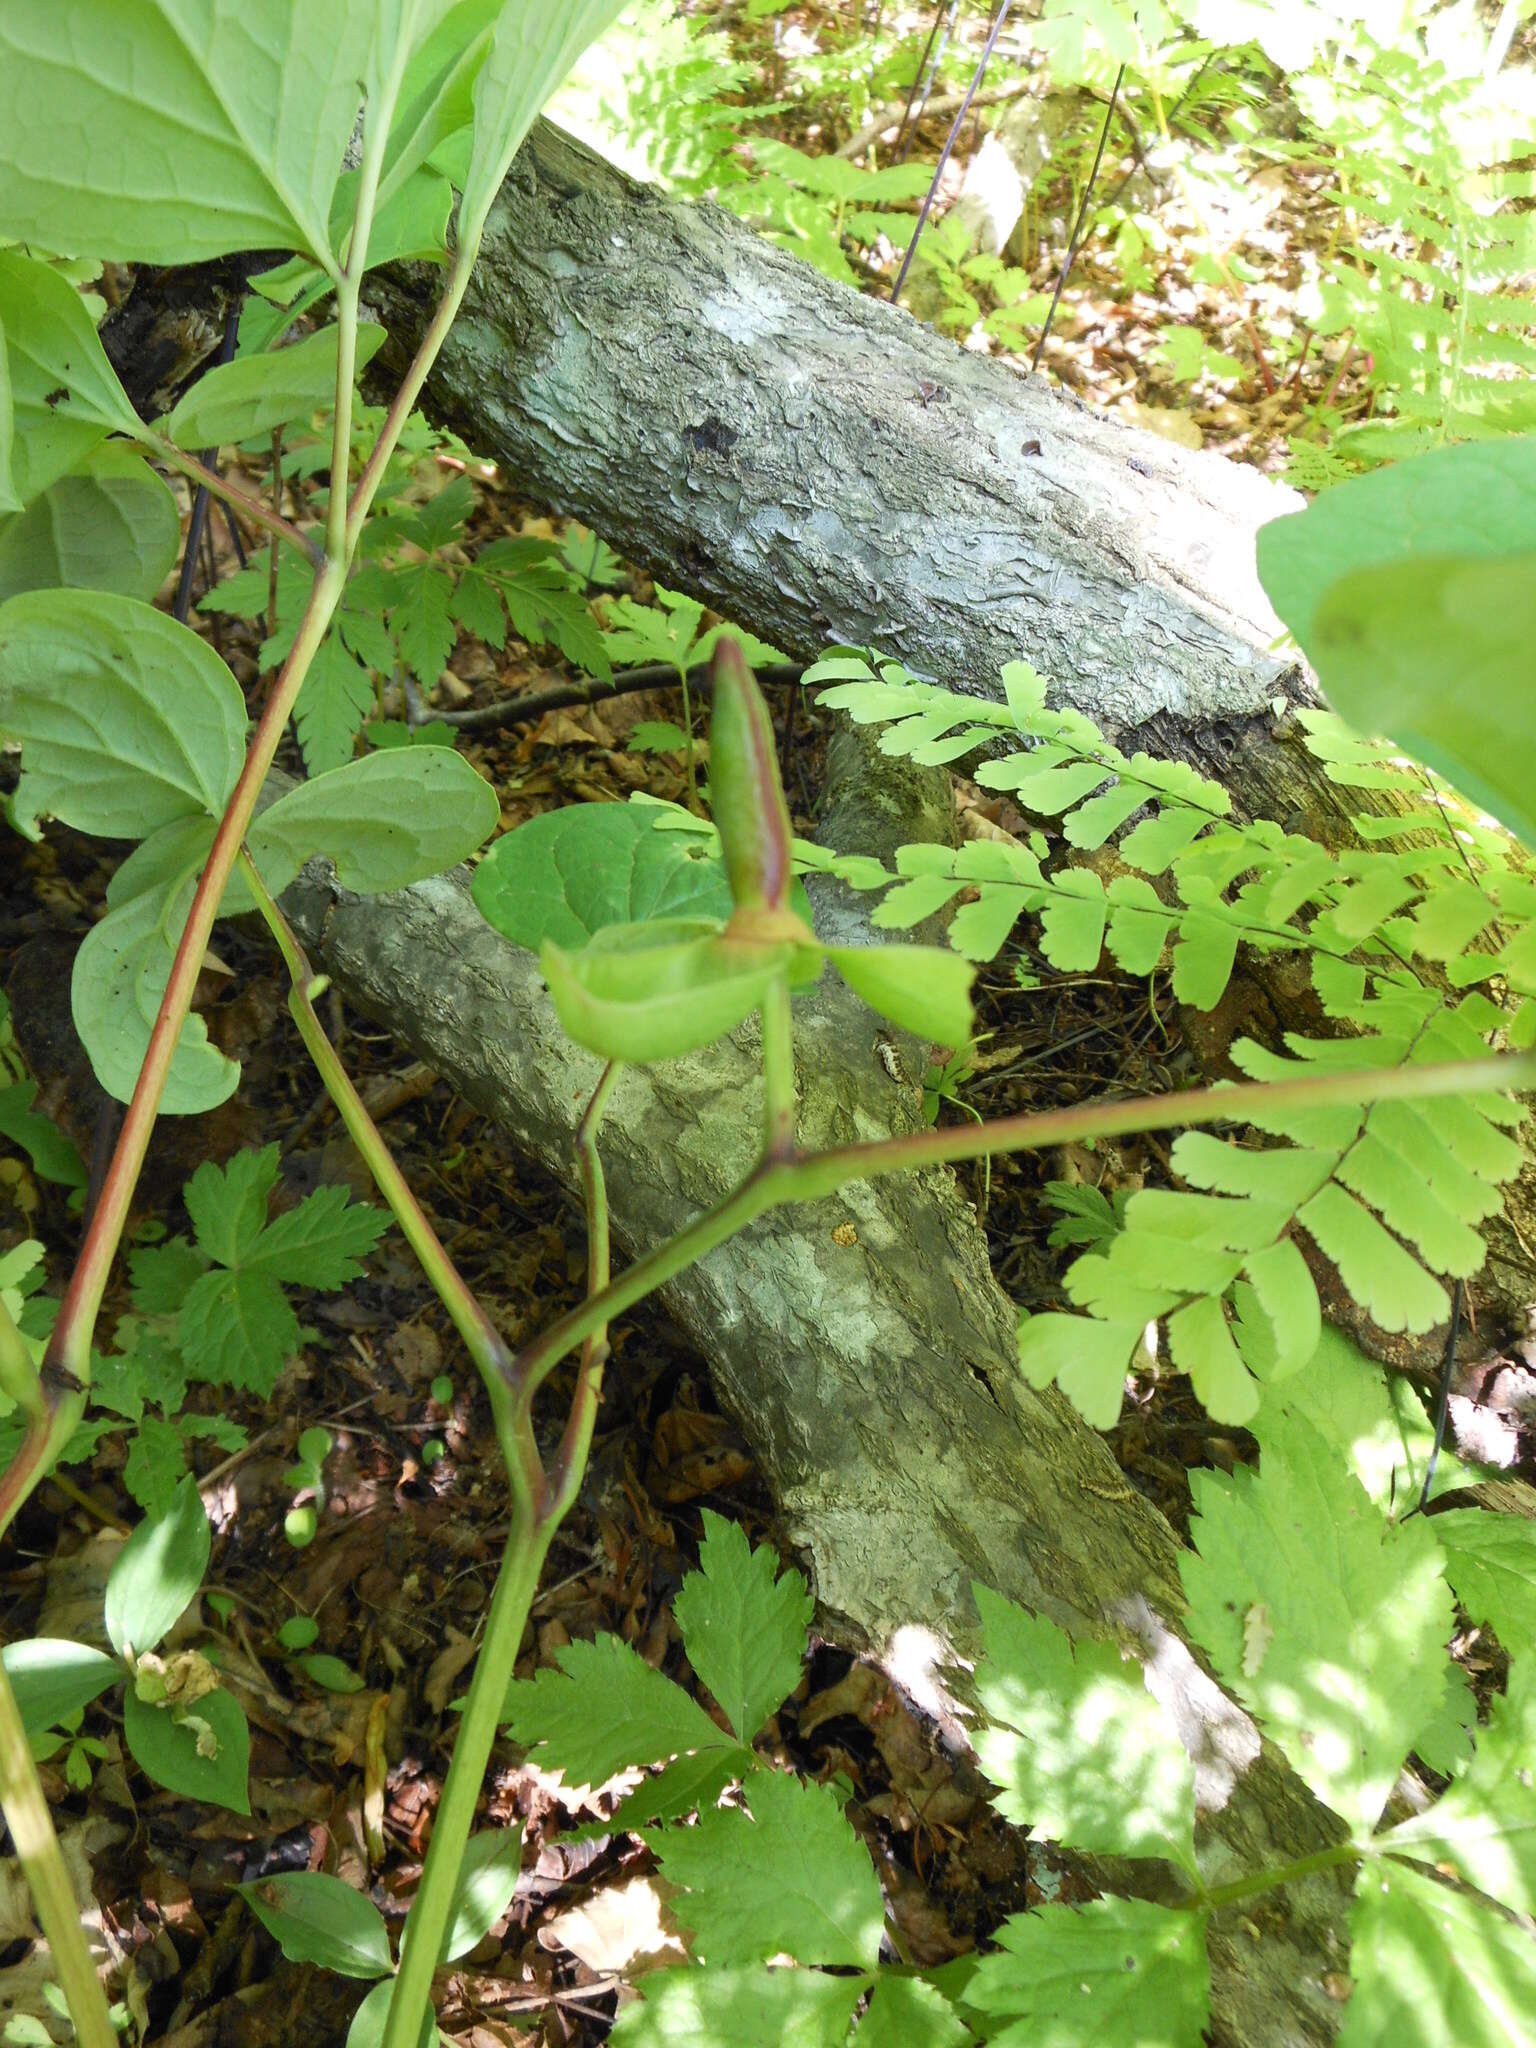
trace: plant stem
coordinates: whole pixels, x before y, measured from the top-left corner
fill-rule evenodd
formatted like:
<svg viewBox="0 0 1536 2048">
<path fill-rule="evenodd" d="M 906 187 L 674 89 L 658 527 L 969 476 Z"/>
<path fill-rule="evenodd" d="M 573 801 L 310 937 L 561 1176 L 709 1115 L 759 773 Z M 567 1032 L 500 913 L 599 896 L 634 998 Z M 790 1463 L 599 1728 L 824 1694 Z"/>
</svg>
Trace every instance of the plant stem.
<svg viewBox="0 0 1536 2048">
<path fill-rule="evenodd" d="M 9 1679 L 0 1663 L 0 1805 L 30 1890 L 74 2028 L 78 2048 L 119 2048 L 105 1993 L 85 1940 L 80 1908 L 30 1753 L 26 1733 Z"/>
<path fill-rule="evenodd" d="M 787 977 L 778 978 L 761 1008 L 761 1017 L 765 1106 L 763 1157 L 773 1160 L 788 1159 L 794 1154 L 796 1093 L 790 992 Z"/>
<path fill-rule="evenodd" d="M 556 1527 L 573 1505 L 590 1449 L 608 1351 L 606 1322 L 586 1337 L 571 1406 L 550 1475 L 546 1513 Z M 607 1099 L 623 1067 L 617 1062 L 607 1064 L 578 1128 L 576 1150 L 582 1178 L 588 1233 L 588 1297 L 598 1295 L 608 1286 L 611 1276 L 609 1216 L 604 1175 L 596 1140 Z"/>
<path fill-rule="evenodd" d="M 248 491 L 205 463 L 197 456 L 146 430 L 145 443 L 160 460 L 205 486 L 207 490 L 243 512 L 256 525 L 285 541 L 303 555 L 312 567 L 318 567 L 323 554 L 317 543 L 262 498 Z"/>
<path fill-rule="evenodd" d="M 520 1408 L 526 1411 L 547 1374 L 597 1327 L 631 1307 L 760 1215 L 786 1203 L 820 1199 L 848 1182 L 900 1171 L 1138 1132 L 1244 1120 L 1245 1112 L 1295 1110 L 1451 1095 L 1508 1092 L 1536 1085 L 1536 1051 L 1481 1060 L 1332 1073 L 1291 1082 L 1247 1083 L 1083 1105 L 969 1126 L 933 1129 L 782 1160 L 762 1160 L 732 1194 L 623 1272 L 601 1295 L 581 1303 L 531 1341 L 512 1363 L 512 1379 Z"/>
<path fill-rule="evenodd" d="M 430 2003 L 432 1980 L 451 1918 L 456 1883 L 524 1629 L 556 1523 L 517 1504 L 496 1581 L 486 1627 L 407 1928 L 380 2048 L 417 2048 Z"/>
<path fill-rule="evenodd" d="M 1225 1884 L 1200 1891 L 1184 1904 L 1189 1911 L 1211 1912 L 1327 1869 L 1361 1861 L 1367 1852 L 1353 1842 L 1344 1842 L 1311 1853 L 1290 1863 L 1255 1872 Z"/>
</svg>

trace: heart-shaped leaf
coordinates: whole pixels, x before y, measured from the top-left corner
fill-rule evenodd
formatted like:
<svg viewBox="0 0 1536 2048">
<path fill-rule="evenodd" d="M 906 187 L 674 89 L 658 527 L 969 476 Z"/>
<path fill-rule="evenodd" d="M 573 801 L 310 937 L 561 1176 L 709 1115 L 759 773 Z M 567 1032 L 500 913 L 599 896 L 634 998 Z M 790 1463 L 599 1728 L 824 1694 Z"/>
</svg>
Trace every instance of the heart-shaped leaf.
<svg viewBox="0 0 1536 2048">
<path fill-rule="evenodd" d="M 479 846 L 495 827 L 500 809 L 494 789 L 462 756 L 447 748 L 434 746 L 379 752 L 312 777 L 265 809 L 253 822 L 247 838 L 251 853 L 270 890 L 282 891 L 309 858 L 318 853 L 333 861 L 341 885 L 363 894 L 397 888 L 451 868 Z"/>
<path fill-rule="evenodd" d="M 499 839 L 475 870 L 471 893 L 486 921 L 519 945 L 535 951 L 547 940 L 566 949 L 578 948 L 600 930 L 617 925 L 683 917 L 723 922 L 733 907 L 723 864 L 684 834 L 655 830 L 655 807 L 636 804 L 594 803 L 572 805 L 534 818 Z"/>
<path fill-rule="evenodd" d="M 139 455 L 118 443 L 108 442 L 92 450 L 79 470 L 57 478 L 23 511 L 0 519 L 0 602 L 23 591 L 72 586 L 112 592 L 144 601 L 152 600 L 175 561 L 180 541 L 179 515 L 170 489 Z"/>
</svg>

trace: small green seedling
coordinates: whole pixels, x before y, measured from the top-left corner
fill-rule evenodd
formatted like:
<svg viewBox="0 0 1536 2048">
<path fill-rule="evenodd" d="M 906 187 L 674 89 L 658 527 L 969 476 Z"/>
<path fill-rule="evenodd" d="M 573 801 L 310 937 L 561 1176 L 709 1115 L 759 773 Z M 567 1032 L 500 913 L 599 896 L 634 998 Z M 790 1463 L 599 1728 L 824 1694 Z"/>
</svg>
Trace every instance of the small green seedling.
<svg viewBox="0 0 1536 2048">
<path fill-rule="evenodd" d="M 333 1440 L 329 1431 L 317 1426 L 302 1431 L 297 1444 L 297 1462 L 284 1473 L 284 1482 L 301 1493 L 309 1492 L 311 1499 L 296 1501 L 285 1517 L 284 1534 L 294 1547 L 303 1548 L 313 1541 L 325 1502 L 323 1466 L 333 1447 Z"/>
</svg>

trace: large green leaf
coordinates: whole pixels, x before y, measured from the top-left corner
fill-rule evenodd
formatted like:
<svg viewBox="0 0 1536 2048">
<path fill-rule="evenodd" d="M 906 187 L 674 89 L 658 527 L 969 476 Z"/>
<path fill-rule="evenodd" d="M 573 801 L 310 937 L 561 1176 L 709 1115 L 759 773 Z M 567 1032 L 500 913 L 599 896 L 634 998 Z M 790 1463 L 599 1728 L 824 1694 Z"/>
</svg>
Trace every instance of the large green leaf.
<svg viewBox="0 0 1536 2048">
<path fill-rule="evenodd" d="M 415 51 L 406 70 L 386 150 L 380 190 L 381 209 L 445 139 L 470 125 L 474 115 L 474 83 L 491 44 L 491 32 L 504 0 L 459 0 Z"/>
<path fill-rule="evenodd" d="M 648 924 L 605 927 L 581 952 L 569 952 L 546 941 L 540 960 L 562 1027 L 575 1042 L 605 1059 L 644 1063 L 678 1056 L 714 1042 L 760 1007 L 776 979 L 790 972 L 797 949 L 788 944 L 764 945 L 728 939 L 700 919 L 669 919 Z"/>
<path fill-rule="evenodd" d="M 616 2048 L 845 2048 L 853 2006 L 868 1984 L 866 1976 L 831 1976 L 818 1971 L 752 1966 L 736 1969 L 672 1968 L 654 1971 L 641 1980 L 642 1999 L 621 2011 L 610 2036 Z M 925 2048 L 920 2039 L 911 2048 Z"/>
<path fill-rule="evenodd" d="M 194 632 L 143 603 L 89 590 L 23 592 L 0 606 L 0 732 L 22 744 L 23 775 L 14 803 L 22 827 L 47 814 L 88 833 L 137 839 L 192 811 L 220 815 L 244 759 L 246 716 L 242 694 L 225 664 Z"/>
<path fill-rule="evenodd" d="M 179 1796 L 222 1806 L 235 1813 L 248 1814 L 249 1727 L 243 1711 L 231 1694 L 222 1690 L 203 1695 L 181 1720 L 169 1708 L 140 1701 L 131 1683 L 124 1696 L 124 1735 L 131 1754 L 150 1778 Z"/>
<path fill-rule="evenodd" d="M 0 514 L 8 514 L 20 510 L 22 502 L 16 492 L 12 469 L 13 421 L 13 404 L 9 366 L 5 345 L 3 325 L 0 325 Z"/>
<path fill-rule="evenodd" d="M 377 0 L 8 0 L 0 15 L 0 234 L 50 250 L 159 264 L 187 264 L 250 248 L 289 248 L 332 263 L 327 230 L 331 196 L 356 119 L 378 23 Z"/>
<path fill-rule="evenodd" d="M 73 471 L 109 432 L 142 435 L 142 425 L 111 367 L 79 292 L 58 271 L 13 249 L 0 249 L 0 294 L 15 432 L 12 462 L 14 498 L 24 505 L 60 476 Z M 0 9 L 0 52 L 10 23 L 8 14 Z M 4 98 L 4 58 L 0 54 L 0 103 Z M 3 118 L 0 114 L 0 159 L 4 151 Z M 4 172 L 0 168 L 0 192 L 4 191 Z"/>
<path fill-rule="evenodd" d="M 529 820 L 501 838 L 475 870 L 471 893 L 489 923 L 517 944 L 536 951 L 546 939 L 565 949 L 580 947 L 603 927 L 681 917 L 725 921 L 733 907 L 723 865 L 711 850 L 685 834 L 655 829 L 655 808 L 639 804 L 589 803 L 571 805 Z"/>
<path fill-rule="evenodd" d="M 166 484 L 137 453 L 115 442 L 95 447 L 78 470 L 55 480 L 22 512 L 0 518 L 0 603 L 22 591 L 69 586 L 108 591 L 146 601 L 152 600 L 175 561 L 180 542 L 180 523 L 175 500 Z"/>
<path fill-rule="evenodd" d="M 105 1603 L 105 1625 L 109 1639 L 121 1657 L 137 1656 L 154 1649 L 194 1598 L 210 1559 L 211 1535 L 207 1515 L 194 1481 L 189 1476 L 180 1486 L 169 1515 L 142 1521 L 124 1546 L 109 1575 Z"/>
<path fill-rule="evenodd" d="M 470 157 L 462 191 L 460 214 L 460 236 L 477 233 L 517 150 L 537 114 L 586 46 L 604 32 L 622 10 L 626 0 L 566 0 L 564 5 L 545 5 L 542 0 L 505 0 L 494 25 L 490 49 L 477 75 L 473 92 L 474 126 Z"/>
<path fill-rule="evenodd" d="M 1529 1930 L 1415 1868 L 1367 1860 L 1359 1870 L 1349 1966 L 1354 1982 L 1336 2048 L 1465 2048 L 1536 2048 L 1536 1947 Z"/>
<path fill-rule="evenodd" d="M 448 748 L 424 747 L 379 752 L 313 777 L 273 803 L 254 820 L 248 838 L 249 849 L 270 890 L 284 890 L 306 860 L 319 853 L 332 861 L 341 885 L 364 894 L 399 888 L 452 867 L 469 855 L 493 830 L 500 811 L 495 791 L 467 760 Z"/>
<path fill-rule="evenodd" d="M 142 1064 L 195 886 L 188 881 L 174 892 L 150 888 L 113 909 L 87 935 L 75 957 L 71 993 L 73 1019 L 101 1087 L 120 1101 L 129 1101 Z M 200 1114 L 226 1100 L 238 1083 L 240 1067 L 209 1042 L 204 1021 L 195 1012 L 186 1017 L 159 1106 L 164 1114 Z"/>
<path fill-rule="evenodd" d="M 0 1654 L 27 1736 L 37 1736 L 93 1702 L 108 1687 L 123 1677 L 122 1665 L 102 1651 L 67 1639 L 38 1638 L 9 1643 Z"/>
<path fill-rule="evenodd" d="M 542 1768 L 561 1771 L 568 1782 L 599 1784 L 626 1767 L 645 1765 L 686 1754 L 721 1750 L 740 1755 L 739 1746 L 709 1718 L 694 1697 L 646 1663 L 632 1647 L 610 1634 L 588 1642 L 576 1640 L 555 1652 L 559 1670 L 544 1668 L 529 1680 L 515 1680 L 508 1685 L 503 1716 L 515 1740 L 526 1747 L 541 1744 L 537 1760 Z M 601 1715 L 591 1711 L 595 1699 L 604 1702 Z"/>
<path fill-rule="evenodd" d="M 160 427 L 178 447 L 193 449 L 241 441 L 335 403 L 339 331 L 334 323 L 290 346 L 267 354 L 242 356 L 211 369 L 186 393 Z M 373 322 L 358 323 L 356 370 L 364 369 L 387 337 L 384 328 Z"/>
<path fill-rule="evenodd" d="M 392 1966 L 387 1927 L 378 1907 L 365 1895 L 338 1878 L 322 1872 L 297 1871 L 277 1874 L 237 1886 L 252 1911 L 278 1942 L 283 1954 L 293 1962 L 312 1963 L 348 1977 L 368 1979 L 389 1975 Z"/>
</svg>

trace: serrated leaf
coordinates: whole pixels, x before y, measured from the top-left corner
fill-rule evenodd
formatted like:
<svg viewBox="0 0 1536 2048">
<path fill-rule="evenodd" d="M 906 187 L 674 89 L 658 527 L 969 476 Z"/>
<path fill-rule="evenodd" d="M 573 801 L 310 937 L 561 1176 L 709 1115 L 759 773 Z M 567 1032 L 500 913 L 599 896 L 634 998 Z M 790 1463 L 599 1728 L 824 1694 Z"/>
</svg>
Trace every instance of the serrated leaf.
<svg viewBox="0 0 1536 2048">
<path fill-rule="evenodd" d="M 656 830 L 647 806 L 603 803 L 570 805 L 528 821 L 497 841 L 475 870 L 471 885 L 474 902 L 488 922 L 517 944 L 536 951 L 546 938 L 565 948 L 578 947 L 604 926 L 680 917 L 725 921 L 733 905 L 721 860 L 681 835 Z"/>
<path fill-rule="evenodd" d="M 304 419 L 335 402 L 340 329 L 332 325 L 272 353 L 242 356 L 212 367 L 186 392 L 160 428 L 174 444 L 185 449 L 217 447 L 249 439 L 290 421 Z M 383 327 L 364 320 L 357 325 L 356 372 L 361 373 L 387 337 Z"/>
<path fill-rule="evenodd" d="M 1446 1573 L 1460 1601 L 1474 1621 L 1490 1624 L 1510 1651 L 1536 1642 L 1536 1522 L 1518 1516 L 1497 1514 L 1481 1509 L 1454 1509 L 1435 1515 L 1432 1527 L 1446 1554 Z"/>
<path fill-rule="evenodd" d="M 152 888 L 114 908 L 90 930 L 77 952 L 72 972 L 71 999 L 73 1021 L 101 1086 L 119 1101 L 129 1101 L 141 1070 L 194 890 L 190 881 L 168 902 L 161 891 Z M 199 1114 L 224 1102 L 237 1086 L 241 1068 L 209 1042 L 204 1020 L 194 1012 L 186 1016 L 159 1104 L 161 1114 Z"/>
<path fill-rule="evenodd" d="M 725 1712 L 742 1744 L 748 1743 L 799 1682 L 814 1603 L 804 1579 L 796 1570 L 781 1570 L 774 1552 L 766 1544 L 752 1548 L 740 1526 L 705 1509 L 699 1571 L 686 1575 L 673 1607 L 691 1666 Z"/>
<path fill-rule="evenodd" d="M 280 894 L 307 860 L 317 854 L 330 859 L 342 886 L 364 895 L 398 888 L 452 868 L 474 851 L 495 827 L 500 809 L 494 789 L 463 756 L 445 747 L 422 747 L 377 753 L 313 777 L 278 799 L 253 821 L 246 841 L 269 889 Z"/>
<path fill-rule="evenodd" d="M 332 629 L 315 653 L 295 705 L 295 724 L 306 769 L 313 778 L 350 762 L 356 737 L 365 719 L 376 709 L 376 693 L 366 670 L 348 653 L 338 630 Z M 271 660 L 265 642 L 261 653 L 264 662 Z"/>
<path fill-rule="evenodd" d="M 151 1779 L 178 1796 L 224 1807 L 236 1813 L 248 1814 L 249 1727 L 242 1709 L 229 1692 L 218 1690 L 198 1699 L 185 1720 L 177 1720 L 169 1709 L 142 1703 L 130 1682 L 124 1695 L 124 1735 L 130 1754 Z"/>
<path fill-rule="evenodd" d="M 659 1762 L 688 1753 L 737 1747 L 686 1692 L 656 1671 L 622 1640 L 607 1634 L 590 1643 L 573 1642 L 556 1651 L 559 1670 L 540 1670 L 533 1679 L 510 1683 L 502 1716 L 514 1740 L 528 1747 L 538 1745 L 542 1767 L 561 1770 L 570 1783 L 601 1784 L 625 1767 Z"/>
<path fill-rule="evenodd" d="M 204 1576 L 211 1552 L 211 1535 L 207 1515 L 191 1477 L 181 1483 L 168 1515 L 144 1520 L 131 1534 L 114 1564 L 106 1588 L 104 1622 L 109 1640 L 120 1657 L 138 1656 L 155 1648 L 194 1598 Z"/>
<path fill-rule="evenodd" d="M 24 510 L 0 519 L 0 602 L 24 591 L 69 586 L 102 590 L 145 601 L 152 600 L 175 561 L 180 542 L 180 518 L 170 489 L 139 455 L 115 442 L 92 449 L 78 469 L 54 479 Z"/>
<path fill-rule="evenodd" d="M 191 812 L 219 817 L 245 758 L 245 701 L 227 666 L 194 632 L 143 603 L 86 589 L 23 592 L 0 606 L 0 732 L 23 745 L 23 776 L 14 801 L 23 821 L 45 814 L 97 835 L 137 839 Z"/>
<path fill-rule="evenodd" d="M 874 1994 L 854 2036 L 858 2048 L 969 2048 L 975 2038 L 940 1990 L 923 1980 L 882 1973 L 877 1979 Z"/>
<path fill-rule="evenodd" d="M 1531 2048 L 1536 2041 L 1536 1945 L 1528 1930 L 1411 1867 L 1386 1861 L 1365 1863 L 1358 1874 L 1349 1969 L 1355 1981 L 1338 2038 L 1338 2048 L 1378 2048 L 1385 2041 L 1408 2048 Z"/>
<path fill-rule="evenodd" d="M 14 249 L 0 247 L 0 305 L 4 310 L 4 336 L 14 433 L 11 451 L 13 504 L 27 505 L 59 478 L 78 469 L 109 432 L 140 436 L 143 428 L 105 354 L 81 295 L 57 270 Z M 0 237 L 4 237 L 7 184 L 4 143 L 0 143 Z M 0 23 L 0 52 L 9 22 L 9 14 Z M 6 81 L 0 78 L 0 103 L 3 107 Z"/>
<path fill-rule="evenodd" d="M 404 592 L 391 613 L 391 624 L 402 658 L 426 691 L 435 688 L 458 636 L 453 614 L 454 584 L 446 569 L 430 561 L 403 572 Z"/>
<path fill-rule="evenodd" d="M 1516 1912 L 1530 1917 L 1536 1905 L 1536 1656 L 1525 1646 L 1511 1662 L 1507 1692 L 1494 1700 L 1488 1726 L 1478 1729 L 1472 1762 L 1436 1803 L 1392 1830 L 1381 1846 L 1436 1864 L 1450 1862 L 1465 1881 Z"/>
<path fill-rule="evenodd" d="M 970 992 L 975 967 L 952 952 L 938 947 L 894 945 L 824 948 L 825 955 L 849 987 L 884 1018 L 921 1039 L 946 1048 L 959 1048 L 969 1042 L 975 1021 Z"/>
<path fill-rule="evenodd" d="M 499 650 L 505 645 L 507 627 L 506 611 L 498 586 L 472 568 L 460 570 L 454 586 L 452 601 L 452 615 L 467 632 Z"/>
<path fill-rule="evenodd" d="M 645 1824 L 663 1825 L 714 1805 L 727 1785 L 742 1780 L 758 1762 L 751 1749 L 732 1747 L 676 1757 L 619 1803 L 610 1820 L 601 1824 L 603 1832 L 615 1833 L 625 1829 L 637 1830 Z"/>
<path fill-rule="evenodd" d="M 381 1209 L 352 1201 L 346 1188 L 328 1185 L 316 1189 L 293 1208 L 276 1217 L 243 1256 L 244 1269 L 284 1283 L 315 1288 L 338 1288 L 362 1275 L 361 1258 L 372 1250 L 389 1226 L 389 1214 Z"/>
<path fill-rule="evenodd" d="M 244 1148 L 233 1154 L 222 1167 L 210 1159 L 202 1162 L 185 1185 L 183 1199 L 194 1228 L 199 1249 L 211 1259 L 226 1265 L 237 1265 L 247 1255 L 266 1226 L 268 1200 L 280 1177 L 280 1148 L 274 1143 L 260 1149 Z"/>
<path fill-rule="evenodd" d="M 1008 1918 L 994 1935 L 1000 1950 L 982 1957 L 966 1989 L 966 2003 L 993 2017 L 986 2036 L 1001 2043 L 1056 2048 L 1087 2041 L 1122 2048 L 1192 2048 L 1203 2039 L 1209 2016 L 1209 1973 L 1202 1918 L 1140 1900 L 1105 1898 L 1077 1909 L 1053 1904 Z"/>
<path fill-rule="evenodd" d="M 303 1336 L 297 1317 L 277 1283 L 266 1273 L 214 1268 L 193 1284 L 183 1300 L 178 1321 L 178 1340 L 198 1378 L 264 1395 L 270 1394 L 286 1360 L 299 1349 Z"/>
<path fill-rule="evenodd" d="M 255 1915 L 276 1939 L 284 1955 L 293 1962 L 312 1963 L 348 1977 L 368 1979 L 387 1975 L 393 1969 L 386 1924 L 374 1902 L 340 1879 L 321 1872 L 299 1871 L 280 1873 L 236 1887 Z"/>
<path fill-rule="evenodd" d="M 146 0 L 133 11 L 130 64 L 119 0 L 7 0 L 0 28 L 0 235 L 51 250 L 87 249 L 105 259 L 184 265 L 248 249 L 292 248 L 330 265 L 328 209 L 362 95 L 361 85 L 378 25 L 374 0 L 334 0 L 322 10 L 299 0 L 251 0 L 235 23 L 204 0 Z M 174 145 L 166 111 L 175 108 Z"/>
<path fill-rule="evenodd" d="M 1022 1317 L 1019 1327 L 1019 1364 L 1029 1385 L 1042 1388 L 1054 1381 L 1092 1428 L 1110 1429 L 1119 1416 L 1132 1354 L 1143 1341 L 1146 1320 L 1128 1323 L 1050 1312 Z"/>
<path fill-rule="evenodd" d="M 128 1256 L 133 1299 L 136 1307 L 147 1314 L 173 1314 L 178 1311 L 187 1289 L 207 1270 L 206 1262 L 183 1236 L 178 1235 L 157 1246 L 135 1248 Z"/>
<path fill-rule="evenodd" d="M 799 1962 L 873 1967 L 878 1959 L 884 1912 L 880 1886 L 867 1852 L 851 1828 L 832 1789 L 776 1772 L 755 1774 L 747 1787 L 752 1812 L 715 1808 L 700 1815 L 694 1828 L 667 1833 L 655 1846 L 665 1881 L 685 1888 L 671 1903 L 674 1917 L 695 1935 L 694 1951 L 704 1962 L 727 1968 L 788 1953 Z"/>
<path fill-rule="evenodd" d="M 669 1969 L 655 1971 L 640 1981 L 641 2000 L 620 2011 L 609 2037 L 619 2048 L 845 2048 L 853 2006 L 866 1987 L 864 1977 L 831 1977 L 821 1972 L 786 1968 L 747 1967 L 738 1969 Z"/>
<path fill-rule="evenodd" d="M 1055 1625 L 976 1585 L 985 1653 L 977 1668 L 977 1693 L 990 1724 L 977 1732 L 976 1749 L 983 1769 L 1002 1790 L 994 1802 L 1005 1817 L 1064 1844 L 1102 1853 L 1169 1858 L 1198 1882 L 1193 1843 L 1195 1784 L 1193 1766 L 1168 1715 L 1146 1690 L 1141 1667 L 1109 1644 L 1071 1638 Z"/>
<path fill-rule="evenodd" d="M 1431 1524 L 1419 1518 L 1391 1526 L 1319 1439 L 1298 1424 L 1264 1451 L 1260 1472 L 1192 1474 L 1197 1514 L 1191 1533 L 1196 1550 L 1180 1557 L 1192 1632 L 1212 1657 L 1218 1673 L 1261 1720 L 1306 1783 L 1362 1837 L 1373 1829 L 1407 1751 L 1443 1698 L 1453 1610 Z M 1256 1605 L 1264 1607 L 1274 1634 L 1258 1672 L 1247 1670 L 1241 1617 Z"/>
<path fill-rule="evenodd" d="M 83 1709 L 123 1676 L 122 1666 L 104 1652 L 67 1639 L 33 1638 L 7 1644 L 0 1655 L 27 1737 L 38 1736 Z"/>
<path fill-rule="evenodd" d="M 123 1469 L 123 1480 L 131 1497 L 150 1516 L 166 1516 L 173 1510 L 177 1490 L 187 1472 L 186 1447 L 181 1433 L 173 1424 L 159 1417 L 149 1416 L 140 1421 L 129 1446 Z"/>
</svg>

